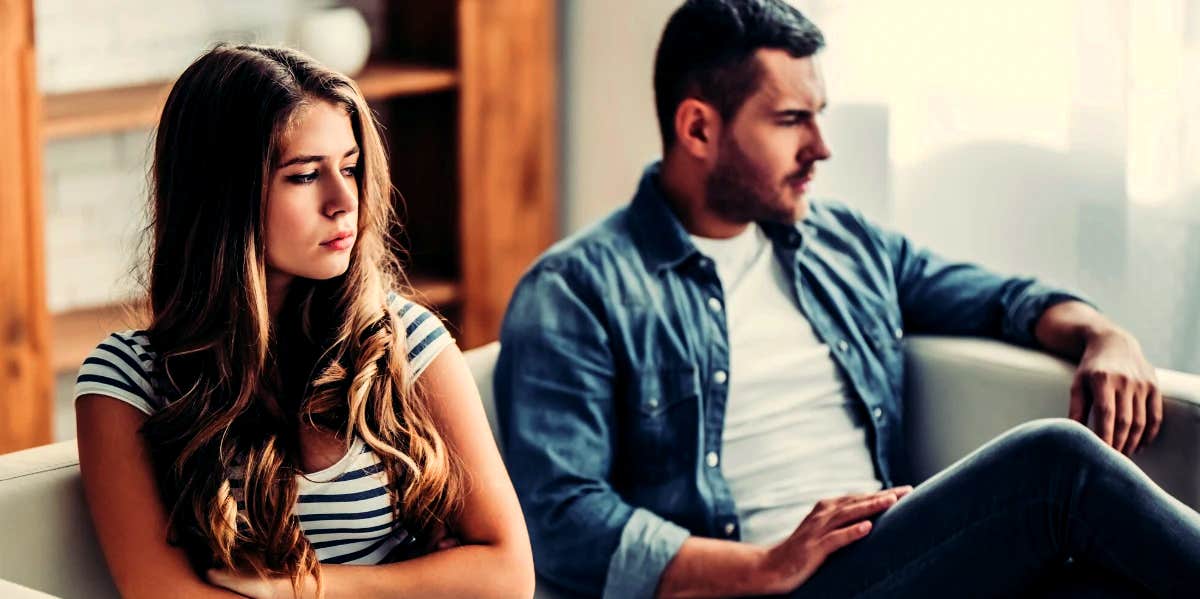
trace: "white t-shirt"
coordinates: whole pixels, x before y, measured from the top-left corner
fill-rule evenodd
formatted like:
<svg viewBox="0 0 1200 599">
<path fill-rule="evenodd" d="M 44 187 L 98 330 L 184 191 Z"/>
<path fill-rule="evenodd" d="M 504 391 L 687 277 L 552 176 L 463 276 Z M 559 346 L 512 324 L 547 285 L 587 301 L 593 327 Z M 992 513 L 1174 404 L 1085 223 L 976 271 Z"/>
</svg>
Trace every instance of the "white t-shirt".
<svg viewBox="0 0 1200 599">
<path fill-rule="evenodd" d="M 819 499 L 879 490 L 882 486 L 875 473 L 862 416 L 826 344 L 820 341 L 798 306 L 789 277 L 774 254 L 772 244 L 757 225 L 751 224 L 744 233 L 729 239 L 691 238 L 699 250 L 713 261 L 724 290 L 730 349 L 729 390 L 723 430 L 721 468 L 737 507 L 743 541 L 763 545 L 780 541 L 795 529 Z"/>
</svg>

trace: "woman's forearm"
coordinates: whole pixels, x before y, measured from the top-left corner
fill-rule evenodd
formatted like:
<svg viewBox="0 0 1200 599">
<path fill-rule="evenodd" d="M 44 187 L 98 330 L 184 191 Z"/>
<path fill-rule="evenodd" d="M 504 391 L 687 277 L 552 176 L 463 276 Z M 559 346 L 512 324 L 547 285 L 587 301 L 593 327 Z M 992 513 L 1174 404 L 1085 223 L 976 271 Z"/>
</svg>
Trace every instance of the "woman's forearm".
<svg viewBox="0 0 1200 599">
<path fill-rule="evenodd" d="M 534 589 L 534 574 L 530 557 L 521 555 L 517 550 L 495 545 L 463 545 L 401 562 L 374 566 L 323 565 L 321 569 L 326 599 L 363 599 L 418 596 L 426 598 L 494 597 L 498 598 L 531 597 Z M 315 597 L 315 587 L 306 589 L 308 597 Z"/>
</svg>

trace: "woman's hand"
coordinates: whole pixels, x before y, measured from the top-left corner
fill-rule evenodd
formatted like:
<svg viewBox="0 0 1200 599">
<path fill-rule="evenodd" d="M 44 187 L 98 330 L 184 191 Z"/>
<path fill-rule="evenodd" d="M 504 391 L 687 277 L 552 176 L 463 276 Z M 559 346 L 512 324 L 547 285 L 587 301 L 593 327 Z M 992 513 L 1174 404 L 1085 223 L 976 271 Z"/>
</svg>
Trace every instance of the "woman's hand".
<svg viewBox="0 0 1200 599">
<path fill-rule="evenodd" d="M 263 578 L 253 573 L 240 573 L 225 569 L 211 569 L 206 572 L 206 579 L 211 584 L 254 599 L 290 599 L 294 597 L 290 578 L 280 576 Z"/>
<path fill-rule="evenodd" d="M 433 552 L 440 551 L 460 546 L 462 543 L 460 539 L 449 531 L 445 526 L 439 524 L 435 529 L 431 540 L 428 544 L 428 551 Z"/>
</svg>

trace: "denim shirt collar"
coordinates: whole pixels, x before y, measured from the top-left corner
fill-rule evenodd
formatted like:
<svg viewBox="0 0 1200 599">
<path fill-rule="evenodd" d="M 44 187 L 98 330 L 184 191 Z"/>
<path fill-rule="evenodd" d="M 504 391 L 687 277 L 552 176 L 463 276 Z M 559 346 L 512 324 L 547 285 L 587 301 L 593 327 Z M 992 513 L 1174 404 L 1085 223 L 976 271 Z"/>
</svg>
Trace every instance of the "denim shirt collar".
<svg viewBox="0 0 1200 599">
<path fill-rule="evenodd" d="M 673 268 L 699 252 L 687 232 L 671 209 L 660 183 L 661 161 L 656 161 L 645 168 L 636 192 L 629 208 L 630 228 L 637 241 L 636 246 L 639 250 L 648 270 L 655 272 L 668 268 Z M 802 220 L 793 225 L 770 222 L 758 223 L 775 247 L 795 251 L 803 247 L 807 225 Z"/>
<path fill-rule="evenodd" d="M 657 272 L 667 268 L 673 268 L 698 252 L 689 235 L 672 211 L 669 203 L 662 190 L 660 180 L 661 161 L 657 161 L 646 167 L 629 208 L 629 225 L 648 271 Z"/>
</svg>

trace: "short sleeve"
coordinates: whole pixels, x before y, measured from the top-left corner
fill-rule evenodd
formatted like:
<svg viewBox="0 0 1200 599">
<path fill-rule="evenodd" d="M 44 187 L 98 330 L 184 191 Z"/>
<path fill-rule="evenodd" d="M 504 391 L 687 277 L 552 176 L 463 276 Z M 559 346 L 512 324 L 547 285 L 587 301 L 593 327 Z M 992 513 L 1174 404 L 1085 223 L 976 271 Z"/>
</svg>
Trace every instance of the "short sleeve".
<svg viewBox="0 0 1200 599">
<path fill-rule="evenodd" d="M 77 376 L 74 395 L 75 399 L 88 394 L 106 395 L 127 403 L 148 415 L 152 414 L 163 405 L 152 383 L 155 355 L 150 348 L 148 339 L 143 332 L 128 331 L 110 334 L 85 359 Z"/>
<path fill-rule="evenodd" d="M 398 316 L 407 350 L 407 359 L 415 376 L 419 376 L 444 348 L 454 345 L 455 341 L 438 316 L 428 309 L 395 293 L 390 293 L 388 297 L 389 308 Z"/>
</svg>

